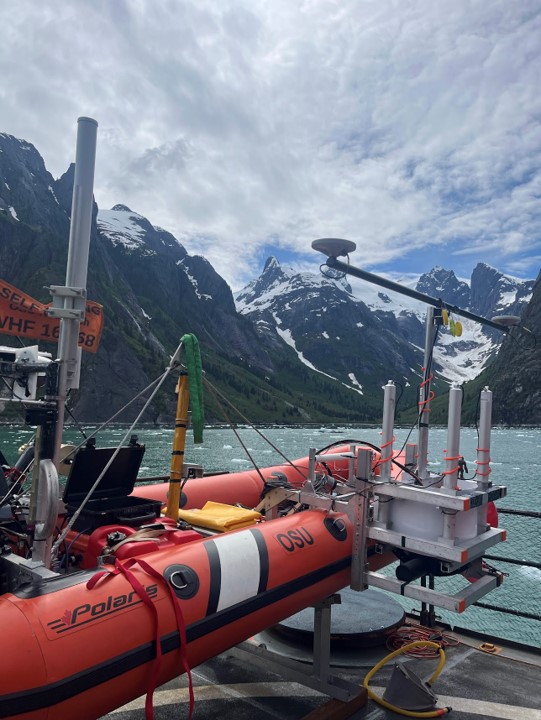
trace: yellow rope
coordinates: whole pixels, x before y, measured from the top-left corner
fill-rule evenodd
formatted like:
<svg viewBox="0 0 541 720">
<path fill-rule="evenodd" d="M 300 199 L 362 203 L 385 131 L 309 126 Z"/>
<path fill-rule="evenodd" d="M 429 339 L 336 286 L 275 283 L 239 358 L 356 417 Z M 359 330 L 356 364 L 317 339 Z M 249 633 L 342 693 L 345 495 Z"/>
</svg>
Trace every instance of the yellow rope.
<svg viewBox="0 0 541 720">
<path fill-rule="evenodd" d="M 369 683 L 372 678 L 385 664 L 399 655 L 404 653 L 415 647 L 431 647 L 439 651 L 440 659 L 437 667 L 427 684 L 431 685 L 435 681 L 443 669 L 445 662 L 445 654 L 441 646 L 436 643 L 429 641 L 422 640 L 410 643 L 389 654 L 370 670 L 364 679 L 363 685 L 367 691 L 370 698 L 384 707 L 394 712 L 408 717 L 417 718 L 430 718 L 439 717 L 450 712 L 452 708 L 448 707 L 429 711 L 420 711 L 418 712 L 405 710 L 386 701 L 380 697 L 369 687 Z"/>
</svg>

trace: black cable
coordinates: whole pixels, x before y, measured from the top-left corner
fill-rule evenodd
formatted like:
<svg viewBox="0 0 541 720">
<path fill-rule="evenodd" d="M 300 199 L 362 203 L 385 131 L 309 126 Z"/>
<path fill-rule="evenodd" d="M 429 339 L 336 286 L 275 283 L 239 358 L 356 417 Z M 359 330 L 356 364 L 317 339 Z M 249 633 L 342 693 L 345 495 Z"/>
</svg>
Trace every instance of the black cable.
<svg viewBox="0 0 541 720">
<path fill-rule="evenodd" d="M 506 608 L 481 602 L 476 602 L 472 605 L 486 609 L 492 610 L 511 615 L 527 619 L 531 619 L 541 621 L 541 615 L 539 614 L 524 612 L 519 610 Z"/>
<path fill-rule="evenodd" d="M 404 385 L 398 381 L 395 380 L 394 383 L 399 388 L 400 392 L 398 397 L 395 402 L 395 415 L 401 399 L 404 393 Z"/>
<path fill-rule="evenodd" d="M 218 396 L 218 392 L 210 382 L 204 378 L 202 378 L 210 391 L 214 396 L 224 416 L 224 418 L 236 436 L 238 441 L 246 454 L 252 463 L 262 482 L 264 483 L 265 479 L 258 465 L 245 444 L 242 440 L 236 428 L 228 416 Z M 185 478 L 183 483 L 181 483 L 181 490 L 184 488 L 189 478 Z"/>
<path fill-rule="evenodd" d="M 231 409 L 235 411 L 246 424 L 253 430 L 276 452 L 281 456 L 285 463 L 296 469 L 302 478 L 306 479 L 304 474 L 300 468 L 294 463 L 273 443 L 236 407 L 210 382 L 206 376 L 202 376 L 205 384 L 214 395 L 222 412 L 224 415 L 228 424 L 235 432 L 233 424 L 229 419 L 218 399 L 219 398 L 225 402 Z M 247 453 L 254 465 L 255 469 L 259 471 L 256 464 L 252 459 L 249 453 Z"/>
<path fill-rule="evenodd" d="M 83 436 L 85 440 L 89 438 L 88 437 L 84 430 L 71 411 L 66 404 L 65 409 L 66 411 L 73 421 L 79 431 Z"/>
<path fill-rule="evenodd" d="M 345 439 L 343 440 L 336 441 L 318 451 L 317 454 L 322 454 L 326 451 L 338 445 L 351 444 L 360 445 L 370 447 L 381 454 L 381 447 L 378 446 L 368 441 L 360 440 Z M 395 459 L 391 457 L 391 462 L 399 467 L 402 471 L 407 473 L 415 480 L 417 484 L 422 484 L 421 480 L 412 470 Z M 378 467 L 378 463 L 376 463 L 374 468 Z"/>
<path fill-rule="evenodd" d="M 322 263 L 319 267 L 320 272 L 325 278 L 333 280 L 341 280 L 348 274 L 344 271 L 335 270 L 328 267 L 327 263 Z M 347 263 L 349 266 L 349 254 L 347 257 Z"/>
</svg>

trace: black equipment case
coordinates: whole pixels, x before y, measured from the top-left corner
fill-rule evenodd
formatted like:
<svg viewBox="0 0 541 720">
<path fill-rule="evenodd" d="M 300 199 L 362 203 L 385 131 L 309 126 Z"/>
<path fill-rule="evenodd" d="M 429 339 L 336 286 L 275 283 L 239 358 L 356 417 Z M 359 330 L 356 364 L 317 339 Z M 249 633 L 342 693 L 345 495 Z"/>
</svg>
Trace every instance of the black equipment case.
<svg viewBox="0 0 541 720">
<path fill-rule="evenodd" d="M 133 444 L 121 448 L 96 489 L 75 522 L 73 529 L 88 533 L 103 525 L 116 524 L 138 526 L 155 520 L 161 513 L 161 502 L 143 498 L 130 496 L 135 484 L 145 449 L 144 445 Z M 87 446 L 80 449 L 74 457 L 63 495 L 63 499 L 69 516 L 73 515 L 115 452 L 116 448 L 96 448 L 92 446 Z"/>
</svg>

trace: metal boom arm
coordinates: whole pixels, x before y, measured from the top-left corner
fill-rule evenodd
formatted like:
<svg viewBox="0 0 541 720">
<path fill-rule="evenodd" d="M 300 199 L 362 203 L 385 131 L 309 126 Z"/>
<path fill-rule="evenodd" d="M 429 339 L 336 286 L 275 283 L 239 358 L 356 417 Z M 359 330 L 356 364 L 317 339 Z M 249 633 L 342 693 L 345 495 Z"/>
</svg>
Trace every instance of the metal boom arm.
<svg viewBox="0 0 541 720">
<path fill-rule="evenodd" d="M 327 266 L 358 278 L 383 287 L 387 289 L 407 296 L 438 308 L 445 308 L 456 314 L 479 323 L 496 329 L 505 333 L 509 332 L 509 328 L 483 317 L 470 312 L 454 305 L 409 288 L 403 286 L 390 280 L 352 266 L 339 260 L 335 257 L 329 256 L 327 259 Z"/>
</svg>

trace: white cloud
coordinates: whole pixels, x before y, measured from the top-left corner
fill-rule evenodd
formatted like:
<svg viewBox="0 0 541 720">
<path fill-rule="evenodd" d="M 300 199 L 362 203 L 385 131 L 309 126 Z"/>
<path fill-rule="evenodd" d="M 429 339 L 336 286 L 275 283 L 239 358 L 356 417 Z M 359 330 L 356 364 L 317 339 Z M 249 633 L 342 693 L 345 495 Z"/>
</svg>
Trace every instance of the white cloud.
<svg viewBox="0 0 541 720">
<path fill-rule="evenodd" d="M 348 237 L 358 242 L 354 262 L 371 267 L 393 263 L 408 272 L 421 253 L 426 269 L 445 252 L 448 265 L 463 273 L 480 259 L 512 272 L 534 276 L 540 256 L 541 104 L 537 78 L 540 63 L 541 11 L 538 1 L 416 0 L 406 3 L 387 0 L 346 1 L 187 0 L 183 2 L 54 0 L 20 0 L 0 5 L 2 84 L 0 88 L 2 130 L 34 142 L 54 176 L 62 173 L 74 156 L 75 117 L 88 114 L 100 122 L 95 196 L 102 208 L 121 202 L 177 235 L 190 253 L 202 253 L 235 288 L 261 271 L 262 246 L 306 254 L 298 264 L 321 262 L 310 252 L 310 240 L 327 235 Z"/>
</svg>

